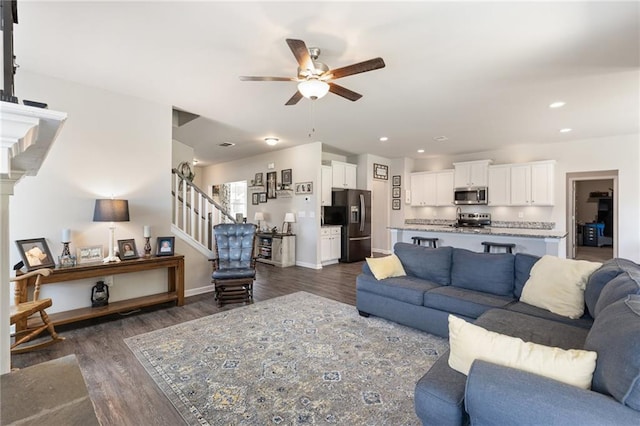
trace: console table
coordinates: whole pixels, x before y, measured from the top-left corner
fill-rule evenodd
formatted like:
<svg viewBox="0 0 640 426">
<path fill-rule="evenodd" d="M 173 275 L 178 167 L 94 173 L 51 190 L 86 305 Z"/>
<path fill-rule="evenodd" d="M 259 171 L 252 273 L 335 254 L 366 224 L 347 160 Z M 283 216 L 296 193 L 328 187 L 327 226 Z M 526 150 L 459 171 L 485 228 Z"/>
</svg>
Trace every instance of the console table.
<svg viewBox="0 0 640 426">
<path fill-rule="evenodd" d="M 173 255 L 134 259 L 111 263 L 87 264 L 81 264 L 73 267 L 55 268 L 49 276 L 41 278 L 41 285 L 98 277 L 166 268 L 168 273 L 168 288 L 166 292 L 113 302 L 101 307 L 88 307 L 50 314 L 49 316 L 54 325 L 60 325 L 108 315 L 112 314 L 175 301 L 178 306 L 182 306 L 184 302 L 184 255 Z M 20 290 L 21 303 L 27 299 L 26 285 L 33 285 L 35 281 L 28 283 L 22 283 Z"/>
</svg>

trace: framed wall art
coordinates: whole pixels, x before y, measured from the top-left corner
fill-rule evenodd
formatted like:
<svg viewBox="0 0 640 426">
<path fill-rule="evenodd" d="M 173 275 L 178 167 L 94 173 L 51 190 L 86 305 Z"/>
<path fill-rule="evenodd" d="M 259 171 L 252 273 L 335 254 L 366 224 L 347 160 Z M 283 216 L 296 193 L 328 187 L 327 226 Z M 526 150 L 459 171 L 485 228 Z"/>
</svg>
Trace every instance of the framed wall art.
<svg viewBox="0 0 640 426">
<path fill-rule="evenodd" d="M 373 168 L 373 177 L 376 179 L 388 180 L 388 166 L 380 164 L 374 163 Z"/>
<path fill-rule="evenodd" d="M 252 200 L 252 205 L 258 205 L 259 203 L 259 193 L 255 192 L 251 194 Z"/>
<path fill-rule="evenodd" d="M 267 172 L 266 176 L 267 188 L 267 198 L 269 199 L 273 199 L 277 198 L 276 192 L 277 178 L 277 172 L 273 171 L 275 172 Z"/>
<path fill-rule="evenodd" d="M 267 201 L 267 193 L 265 192 L 260 192 L 259 194 L 258 192 L 259 203 L 266 203 Z"/>
<path fill-rule="evenodd" d="M 392 202 L 392 209 L 395 210 L 400 210 L 401 208 L 401 204 L 400 199 L 393 199 Z"/>
<path fill-rule="evenodd" d="M 55 262 L 44 238 L 37 238 L 35 239 L 17 240 L 16 243 L 25 265 L 29 271 L 44 268 L 55 268 Z"/>
<path fill-rule="evenodd" d="M 313 193 L 313 182 L 303 182 L 299 183 L 295 183 L 295 193 L 298 194 L 309 194 Z"/>
<path fill-rule="evenodd" d="M 400 175 L 396 175 L 392 177 L 392 184 L 395 188 L 397 185 L 397 187 L 401 186 L 401 177 Z"/>
<path fill-rule="evenodd" d="M 292 183 L 292 169 L 285 169 L 281 171 L 281 184 L 284 185 L 291 185 Z"/>
<path fill-rule="evenodd" d="M 157 240 L 156 256 L 174 256 L 174 249 L 175 237 L 170 236 L 168 237 L 158 237 Z"/>
<path fill-rule="evenodd" d="M 118 240 L 118 248 L 119 258 L 122 260 L 136 259 L 140 257 L 139 256 L 136 248 L 135 239 L 127 239 L 123 240 Z"/>
<path fill-rule="evenodd" d="M 394 186 L 396 187 L 392 187 L 392 198 L 395 199 L 400 198 L 401 196 L 401 188 L 398 186 Z"/>
<path fill-rule="evenodd" d="M 104 256 L 103 251 L 103 245 L 95 245 L 93 246 L 81 247 L 77 249 L 77 264 L 95 263 L 103 261 Z"/>
<path fill-rule="evenodd" d="M 259 186 L 263 185 L 263 173 L 257 173 L 255 174 L 254 185 Z"/>
</svg>

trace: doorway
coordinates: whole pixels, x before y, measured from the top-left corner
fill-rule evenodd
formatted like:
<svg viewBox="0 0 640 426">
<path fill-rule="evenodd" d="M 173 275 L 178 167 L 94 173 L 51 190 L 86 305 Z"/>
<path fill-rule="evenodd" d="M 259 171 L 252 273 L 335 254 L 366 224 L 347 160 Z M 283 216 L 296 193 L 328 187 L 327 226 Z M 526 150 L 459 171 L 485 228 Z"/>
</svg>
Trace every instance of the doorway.
<svg viewBox="0 0 640 426">
<path fill-rule="evenodd" d="M 567 174 L 567 232 L 567 258 L 602 262 L 617 256 L 618 230 L 617 222 L 618 212 L 617 186 L 618 180 L 618 171 L 612 171 L 573 173 Z"/>
</svg>

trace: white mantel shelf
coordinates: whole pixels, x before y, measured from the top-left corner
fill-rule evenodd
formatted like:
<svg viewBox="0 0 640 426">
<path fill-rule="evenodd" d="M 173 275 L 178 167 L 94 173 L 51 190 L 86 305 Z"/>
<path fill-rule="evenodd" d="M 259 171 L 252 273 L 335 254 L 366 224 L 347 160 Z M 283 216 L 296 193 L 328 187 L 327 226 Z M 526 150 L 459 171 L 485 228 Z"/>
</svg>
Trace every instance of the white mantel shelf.
<svg viewBox="0 0 640 426">
<path fill-rule="evenodd" d="M 6 102 L 0 102 L 0 177 L 4 178 L 15 179 L 15 174 L 30 176 L 36 175 L 54 141 L 58 135 L 67 117 L 66 113 Z"/>
</svg>

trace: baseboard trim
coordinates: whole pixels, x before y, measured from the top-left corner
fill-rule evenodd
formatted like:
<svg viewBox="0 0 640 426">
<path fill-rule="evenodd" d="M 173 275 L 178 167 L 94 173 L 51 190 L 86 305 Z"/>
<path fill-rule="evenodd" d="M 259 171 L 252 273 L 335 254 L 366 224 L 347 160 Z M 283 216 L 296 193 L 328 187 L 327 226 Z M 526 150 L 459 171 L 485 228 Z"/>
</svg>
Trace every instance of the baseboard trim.
<svg viewBox="0 0 640 426">
<path fill-rule="evenodd" d="M 201 294 L 207 293 L 214 292 L 215 288 L 213 284 L 212 284 L 210 285 L 209 285 L 192 289 L 185 290 L 185 297 L 195 296 Z"/>
<path fill-rule="evenodd" d="M 296 265 L 297 266 L 299 266 L 314 269 L 322 269 L 322 264 L 315 264 L 303 262 L 298 262 L 297 260 Z"/>
</svg>

